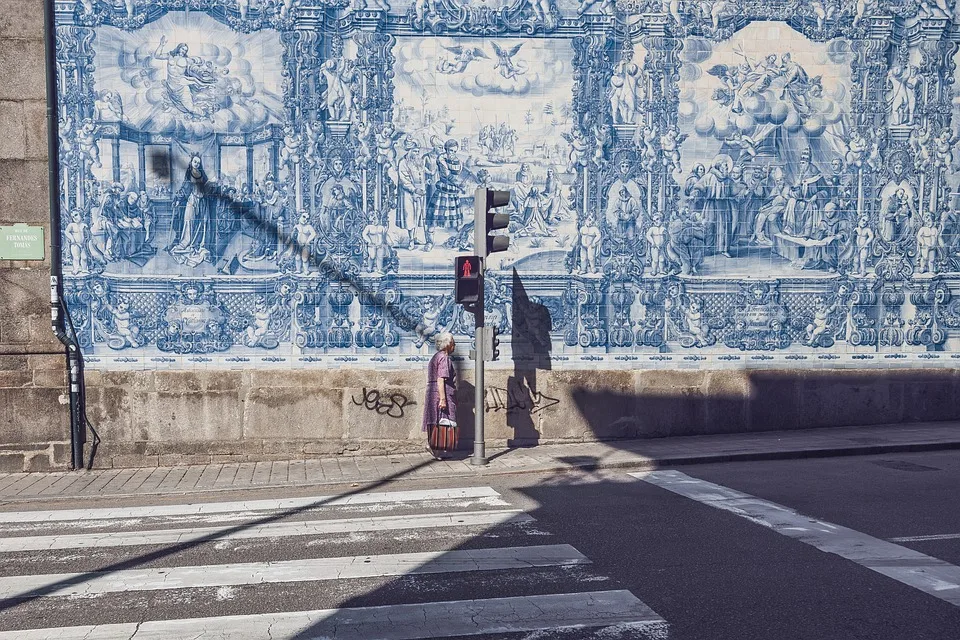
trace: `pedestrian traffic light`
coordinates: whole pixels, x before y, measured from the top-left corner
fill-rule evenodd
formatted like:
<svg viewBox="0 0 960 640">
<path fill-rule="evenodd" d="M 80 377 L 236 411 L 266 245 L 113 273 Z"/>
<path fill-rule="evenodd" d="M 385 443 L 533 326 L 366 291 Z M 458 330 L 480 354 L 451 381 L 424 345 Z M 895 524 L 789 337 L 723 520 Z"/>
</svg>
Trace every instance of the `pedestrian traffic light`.
<svg viewBox="0 0 960 640">
<path fill-rule="evenodd" d="M 466 305 L 479 303 L 480 299 L 482 280 L 481 258 L 477 256 L 457 256 L 455 260 L 455 298 L 457 303 Z"/>
<path fill-rule="evenodd" d="M 509 228 L 510 216 L 506 213 L 497 213 L 494 209 L 510 205 L 510 193 L 506 191 L 478 188 L 475 193 L 474 243 L 476 255 L 485 257 L 492 253 L 504 251 L 508 249 L 510 242 L 509 235 L 490 235 L 491 231 Z"/>
</svg>

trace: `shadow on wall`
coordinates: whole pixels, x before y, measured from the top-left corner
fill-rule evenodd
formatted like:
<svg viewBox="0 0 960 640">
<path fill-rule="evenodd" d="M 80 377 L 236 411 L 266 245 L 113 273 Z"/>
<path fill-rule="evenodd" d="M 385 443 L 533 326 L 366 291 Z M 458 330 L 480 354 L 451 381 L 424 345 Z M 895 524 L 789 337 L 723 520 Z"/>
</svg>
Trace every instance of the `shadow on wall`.
<svg viewBox="0 0 960 640">
<path fill-rule="evenodd" d="M 602 383 L 588 387 L 581 385 L 570 390 L 571 399 L 596 439 L 643 438 L 902 423 L 960 419 L 960 406 L 954 400 L 960 389 L 960 374 L 955 370 L 924 369 L 891 371 L 881 369 L 825 370 L 787 370 L 631 371 L 635 392 L 598 388 Z"/>
<path fill-rule="evenodd" d="M 485 408 L 487 413 L 505 410 L 507 427 L 513 432 L 507 443 L 509 448 L 537 446 L 541 437 L 536 416 L 541 391 L 538 384 L 538 370 L 550 370 L 552 320 L 548 308 L 529 296 L 518 273 L 514 268 L 512 278 L 512 292 L 510 321 L 513 371 L 506 381 L 506 388 L 500 388 L 487 384 Z M 473 410 L 475 399 L 475 385 L 464 378 L 464 374 L 474 366 L 474 361 L 461 358 L 457 360 L 458 370 L 458 424 L 460 428 L 459 450 L 472 450 L 475 434 L 475 419 Z"/>
<path fill-rule="evenodd" d="M 472 381 L 465 380 L 462 374 L 465 368 L 472 368 L 473 361 L 465 359 L 458 362 L 458 380 L 457 384 L 458 404 L 457 421 L 459 432 L 458 450 L 472 452 L 476 433 L 475 426 L 476 422 L 473 407 L 475 395 L 475 386 Z"/>
<path fill-rule="evenodd" d="M 380 290 L 373 288 L 359 277 L 360 267 L 349 260 L 343 260 L 338 256 L 328 255 L 314 243 L 305 246 L 300 244 L 291 225 L 283 228 L 274 220 L 264 219 L 236 188 L 220 185 L 211 180 L 202 183 L 201 187 L 205 196 L 211 199 L 218 214 L 218 223 L 233 232 L 240 232 L 242 226 L 248 226 L 251 234 L 265 247 L 276 248 L 281 257 L 296 266 L 297 256 L 303 256 L 303 263 L 332 283 L 346 284 L 356 292 L 361 305 L 374 310 L 382 316 L 389 316 L 395 325 L 406 331 L 419 333 L 425 342 L 435 334 L 429 328 L 425 333 L 422 329 L 422 318 L 412 315 Z M 231 276 L 239 267 L 239 259 L 235 256 L 228 260 L 224 257 L 217 262 L 217 272 Z M 187 197 L 182 193 L 174 193 L 174 202 Z M 154 156 L 151 161 L 157 166 L 163 156 Z M 185 175 L 189 168 L 184 164 L 180 168 Z"/>
<path fill-rule="evenodd" d="M 537 429 L 532 411 L 539 393 L 537 377 L 537 371 L 551 369 L 550 361 L 552 320 L 548 309 L 542 304 L 530 298 L 516 269 L 512 269 L 512 282 L 511 344 L 512 348 L 513 375 L 508 378 L 507 385 L 508 403 L 507 424 L 513 431 L 513 437 L 507 443 L 509 447 L 525 447 L 538 445 L 541 434 Z"/>
</svg>

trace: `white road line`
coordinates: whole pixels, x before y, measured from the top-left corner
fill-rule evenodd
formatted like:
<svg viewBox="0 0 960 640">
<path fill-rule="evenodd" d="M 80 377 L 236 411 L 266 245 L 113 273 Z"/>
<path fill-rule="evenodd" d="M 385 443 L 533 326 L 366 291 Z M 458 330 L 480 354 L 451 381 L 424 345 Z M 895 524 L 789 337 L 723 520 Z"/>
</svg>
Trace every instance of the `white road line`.
<svg viewBox="0 0 960 640">
<path fill-rule="evenodd" d="M 589 560 L 570 545 L 543 545 L 473 550 L 460 550 L 278 561 L 126 570 L 121 571 L 12 576 L 0 578 L 0 599 L 27 597 L 34 593 L 60 596 L 89 595 L 105 593 L 313 581 L 441 573 L 500 570 L 590 564 Z"/>
<path fill-rule="evenodd" d="M 240 529 L 237 525 L 227 526 L 120 532 L 96 532 L 81 534 L 0 538 L 0 553 L 146 545 L 166 545 L 181 544 L 207 539 L 218 541 L 317 535 L 345 533 L 471 526 L 493 526 L 509 523 L 531 522 L 535 519 L 519 510 L 489 510 L 487 511 L 446 513 L 285 522 L 272 523 Z"/>
<path fill-rule="evenodd" d="M 321 507 L 360 505 L 379 503 L 402 503 L 446 499 L 483 498 L 500 497 L 499 493 L 490 487 L 468 487 L 462 488 L 352 494 L 343 496 L 318 496 L 301 498 L 169 505 L 156 505 L 136 507 L 34 511 L 0 512 L 0 523 L 12 523 L 95 520 L 217 514 L 237 512 L 270 511 L 308 508 L 312 506 Z"/>
<path fill-rule="evenodd" d="M 826 552 L 835 554 L 881 574 L 960 607 L 960 567 L 896 544 L 844 527 L 803 515 L 790 508 L 675 471 L 631 472 L 633 477 L 712 507 L 730 512 Z"/>
<path fill-rule="evenodd" d="M 914 536 L 909 536 L 893 538 L 890 539 L 891 542 L 917 542 L 936 541 L 960 539 L 960 533 L 953 533 L 951 534 L 937 534 Z"/>
<path fill-rule="evenodd" d="M 269 637 L 274 640 L 312 637 L 333 640 L 420 640 L 481 635 L 614 626 L 649 632 L 650 637 L 662 637 L 667 623 L 645 604 L 627 590 L 442 602 L 345 609 L 260 614 L 145 622 L 141 624 L 123 624 L 0 632 L 0 640 L 243 640 Z"/>
</svg>

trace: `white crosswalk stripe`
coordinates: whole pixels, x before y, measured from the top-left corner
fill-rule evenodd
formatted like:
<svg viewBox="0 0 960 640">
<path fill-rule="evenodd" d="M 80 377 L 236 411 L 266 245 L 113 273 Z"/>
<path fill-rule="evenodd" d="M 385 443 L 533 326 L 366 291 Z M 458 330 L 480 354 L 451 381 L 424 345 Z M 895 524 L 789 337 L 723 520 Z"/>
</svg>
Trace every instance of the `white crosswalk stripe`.
<svg viewBox="0 0 960 640">
<path fill-rule="evenodd" d="M 138 639 L 328 638 L 334 640 L 405 640 L 547 632 L 551 638 L 667 639 L 668 624 L 630 591 L 594 588 L 605 577 L 594 575 L 590 560 L 569 544 L 547 544 L 532 515 L 515 508 L 490 486 L 281 499 L 89 509 L 0 512 L 0 640 L 83 639 L 87 640 Z M 223 596 L 235 600 L 226 611 L 211 607 Z M 426 602 L 422 594 L 432 589 L 440 599 Z M 77 604 L 96 597 L 96 608 Z M 196 526 L 199 521 L 219 522 L 214 526 Z"/>
<path fill-rule="evenodd" d="M 491 498 L 497 500 L 493 504 L 506 505 L 492 487 L 468 487 L 463 488 L 352 494 L 344 496 L 323 496 L 288 499 L 280 499 L 174 505 L 157 505 L 138 507 L 0 512 L 0 523 L 49 522 L 99 520 L 236 513 L 294 510 L 337 506 L 406 503 L 445 499 L 470 498 Z"/>
<path fill-rule="evenodd" d="M 48 595 L 90 595 L 116 592 L 279 583 L 411 575 L 427 573 L 445 573 L 558 566 L 588 563 L 587 559 L 568 544 L 472 550 L 458 550 L 416 553 L 214 565 L 67 574 L 54 574 L 0 578 L 0 598 L 17 598 L 41 591 Z"/>
<path fill-rule="evenodd" d="M 24 632 L 0 633 L 0 640 L 191 640 L 200 637 L 197 630 L 216 629 L 217 640 L 245 640 L 251 638 L 296 638 L 309 631 L 311 637 L 344 640 L 412 640 L 527 631 L 557 630 L 598 625 L 622 625 L 640 630 L 662 628 L 662 619 L 628 591 L 615 591 L 427 603 L 422 605 L 406 605 L 283 613 L 259 616 L 236 616 L 149 622 L 141 624 L 121 624 L 65 628 L 55 630 L 35 630 Z"/>
<path fill-rule="evenodd" d="M 659 471 L 630 473 L 633 477 L 666 490 L 738 516 L 826 552 L 834 554 L 954 605 L 960 607 L 960 567 L 945 561 L 855 530 L 802 514 L 791 508 L 759 498 L 730 488 L 693 477 L 678 471 Z"/>
<path fill-rule="evenodd" d="M 0 552 L 31 551 L 167 544 L 179 544 L 214 539 L 220 541 L 276 537 L 302 536 L 339 533 L 380 531 L 477 525 L 495 525 L 508 523 L 532 522 L 531 516 L 516 510 L 493 510 L 488 511 L 338 519 L 328 520 L 270 523 L 244 528 L 231 526 L 154 530 L 131 532 L 116 532 L 0 538 Z"/>
</svg>

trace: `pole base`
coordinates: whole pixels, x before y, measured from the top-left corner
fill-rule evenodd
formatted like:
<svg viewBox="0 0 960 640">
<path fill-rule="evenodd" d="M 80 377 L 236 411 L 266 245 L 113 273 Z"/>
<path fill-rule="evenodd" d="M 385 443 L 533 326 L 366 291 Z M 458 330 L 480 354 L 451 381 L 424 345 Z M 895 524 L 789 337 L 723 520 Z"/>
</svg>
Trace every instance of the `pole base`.
<svg viewBox="0 0 960 640">
<path fill-rule="evenodd" d="M 474 451 L 472 456 L 470 459 L 471 464 L 475 466 L 483 466 L 489 463 L 485 454 L 485 443 L 481 442 L 475 442 Z"/>
</svg>

